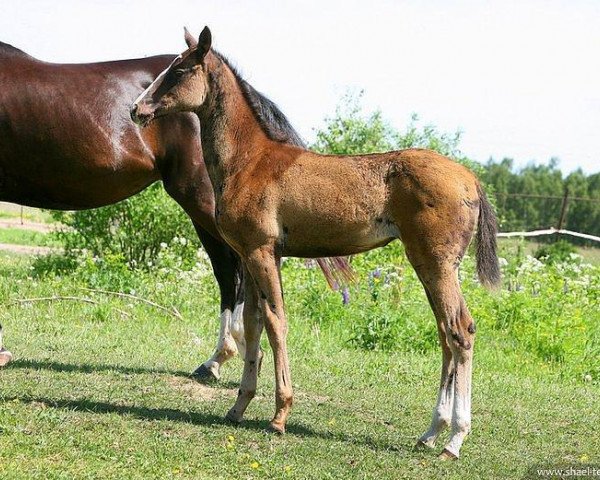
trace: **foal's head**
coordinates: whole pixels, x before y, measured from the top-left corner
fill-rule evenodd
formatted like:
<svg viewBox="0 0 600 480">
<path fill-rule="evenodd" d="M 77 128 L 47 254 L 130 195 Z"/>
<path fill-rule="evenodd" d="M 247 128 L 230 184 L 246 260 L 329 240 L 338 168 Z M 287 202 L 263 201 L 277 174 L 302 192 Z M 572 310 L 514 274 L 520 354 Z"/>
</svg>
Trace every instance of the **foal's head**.
<svg viewBox="0 0 600 480">
<path fill-rule="evenodd" d="M 176 112 L 187 111 L 194 111 L 202 105 L 207 96 L 209 88 L 205 59 L 211 47 L 211 31 L 205 26 L 197 41 L 185 28 L 185 38 L 188 48 L 169 65 L 134 102 L 131 111 L 132 120 L 140 125 L 145 126 L 155 118 Z"/>
</svg>

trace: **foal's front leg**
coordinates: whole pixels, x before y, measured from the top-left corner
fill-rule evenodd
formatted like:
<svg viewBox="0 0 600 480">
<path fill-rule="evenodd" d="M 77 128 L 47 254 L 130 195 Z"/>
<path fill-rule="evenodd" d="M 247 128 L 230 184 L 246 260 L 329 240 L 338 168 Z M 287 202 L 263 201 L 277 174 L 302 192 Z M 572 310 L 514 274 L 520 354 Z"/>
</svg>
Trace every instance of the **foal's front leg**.
<svg viewBox="0 0 600 480">
<path fill-rule="evenodd" d="M 254 278 L 260 297 L 259 301 L 271 347 L 273 351 L 275 367 L 276 383 L 276 412 L 270 424 L 272 430 L 279 433 L 284 433 L 286 423 L 293 401 L 293 394 L 286 339 L 288 328 L 284 309 L 279 260 L 274 252 L 274 246 L 265 246 L 254 251 L 244 259 L 249 273 Z"/>
<path fill-rule="evenodd" d="M 263 354 L 260 349 L 260 339 L 262 332 L 263 324 L 258 302 L 258 291 L 254 281 L 245 268 L 244 273 L 244 296 L 245 298 L 243 310 L 244 331 L 246 348 L 246 353 L 244 359 L 244 368 L 240 387 L 235 405 L 229 411 L 226 416 L 227 419 L 237 423 L 241 422 L 245 411 L 248 405 L 254 396 L 257 388 L 257 379 L 261 364 Z"/>
</svg>

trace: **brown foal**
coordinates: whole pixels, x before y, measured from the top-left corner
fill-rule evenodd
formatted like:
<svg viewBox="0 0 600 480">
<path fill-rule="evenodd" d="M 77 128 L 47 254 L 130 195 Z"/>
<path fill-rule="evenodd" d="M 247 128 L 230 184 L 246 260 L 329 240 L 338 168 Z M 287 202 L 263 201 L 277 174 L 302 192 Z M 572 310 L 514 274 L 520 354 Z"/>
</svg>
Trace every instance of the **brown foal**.
<svg viewBox="0 0 600 480">
<path fill-rule="evenodd" d="M 486 286 L 496 285 L 500 279 L 495 244 L 496 222 L 493 212 L 477 179 L 468 169 L 432 151 L 417 149 L 361 156 L 332 156 L 320 155 L 286 143 L 270 134 L 243 88 L 243 81 L 223 56 L 211 49 L 211 33 L 206 27 L 197 41 L 186 32 L 187 50 L 149 87 L 132 108 L 132 118 L 144 126 L 154 118 L 175 112 L 190 111 L 197 113 L 201 124 L 203 153 L 216 196 L 216 218 L 219 231 L 241 257 L 245 271 L 244 327 L 247 350 L 239 395 L 226 417 L 239 423 L 256 390 L 260 356 L 259 341 L 264 325 L 274 354 L 276 377 L 276 411 L 270 427 L 275 431 L 284 432 L 293 397 L 286 342 L 287 324 L 283 301 L 279 259 L 283 256 L 312 257 L 355 254 L 385 245 L 398 238 L 405 246 L 407 256 L 422 282 L 437 322 L 443 357 L 440 389 L 430 428 L 419 440 L 418 444 L 433 447 L 438 436 L 446 427 L 451 426 L 450 439 L 441 454 L 442 458 L 456 458 L 465 437 L 470 431 L 471 376 L 475 326 L 461 293 L 457 272 L 461 260 L 477 226 L 477 261 L 479 278 Z"/>
</svg>

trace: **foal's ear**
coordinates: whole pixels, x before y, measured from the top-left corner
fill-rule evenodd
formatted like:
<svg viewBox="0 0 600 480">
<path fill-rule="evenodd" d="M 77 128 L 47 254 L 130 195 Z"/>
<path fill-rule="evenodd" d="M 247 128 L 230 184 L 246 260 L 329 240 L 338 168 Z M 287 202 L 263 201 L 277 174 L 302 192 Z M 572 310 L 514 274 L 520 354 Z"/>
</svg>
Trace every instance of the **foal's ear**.
<svg viewBox="0 0 600 480">
<path fill-rule="evenodd" d="M 192 49 L 196 48 L 197 44 L 197 42 L 194 36 L 190 33 L 186 27 L 184 27 L 184 35 L 185 41 L 187 45 L 190 49 Z"/>
<path fill-rule="evenodd" d="M 202 60 L 208 52 L 210 50 L 212 41 L 212 37 L 209 27 L 205 26 L 200 35 L 198 40 L 197 55 L 200 60 Z"/>
</svg>

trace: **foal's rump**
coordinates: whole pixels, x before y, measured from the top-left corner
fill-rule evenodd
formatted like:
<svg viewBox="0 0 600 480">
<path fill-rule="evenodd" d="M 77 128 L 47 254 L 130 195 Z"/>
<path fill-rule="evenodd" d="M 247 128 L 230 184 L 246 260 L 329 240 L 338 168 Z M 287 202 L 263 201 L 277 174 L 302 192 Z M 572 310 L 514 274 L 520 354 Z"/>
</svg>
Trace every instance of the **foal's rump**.
<svg viewBox="0 0 600 480">
<path fill-rule="evenodd" d="M 390 172 L 388 181 L 391 187 L 390 205 L 393 209 L 393 216 L 399 227 L 401 239 L 407 247 L 407 253 L 413 264 L 435 264 L 440 268 L 456 269 L 476 231 L 476 248 L 477 271 L 481 282 L 488 287 L 495 287 L 501 279 L 496 250 L 497 223 L 493 210 L 476 176 L 465 167 L 443 156 L 428 150 L 403 150 Z"/>
<path fill-rule="evenodd" d="M 453 253 L 464 252 L 472 237 L 479 209 L 478 180 L 467 168 L 433 151 L 420 149 L 412 149 L 399 152 L 399 156 L 392 164 L 389 171 L 387 181 L 390 186 L 390 205 L 393 217 L 399 228 L 401 237 L 404 242 L 417 242 L 429 250 L 444 246 Z"/>
</svg>

